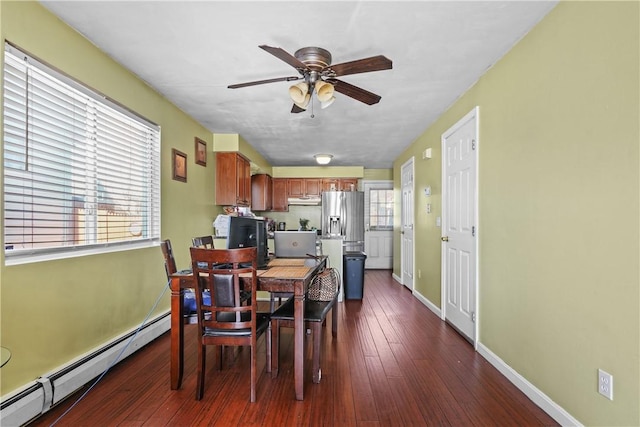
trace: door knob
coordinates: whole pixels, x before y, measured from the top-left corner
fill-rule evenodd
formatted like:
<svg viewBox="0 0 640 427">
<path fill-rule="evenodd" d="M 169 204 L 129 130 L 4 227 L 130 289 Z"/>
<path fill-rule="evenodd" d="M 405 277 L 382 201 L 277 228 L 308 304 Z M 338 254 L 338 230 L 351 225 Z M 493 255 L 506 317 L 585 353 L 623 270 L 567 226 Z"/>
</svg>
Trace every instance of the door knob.
<svg viewBox="0 0 640 427">
<path fill-rule="evenodd" d="M 443 236 L 442 238 L 441 236 L 441 241 L 446 242 L 450 241 L 449 240 L 448 236 Z"/>
</svg>

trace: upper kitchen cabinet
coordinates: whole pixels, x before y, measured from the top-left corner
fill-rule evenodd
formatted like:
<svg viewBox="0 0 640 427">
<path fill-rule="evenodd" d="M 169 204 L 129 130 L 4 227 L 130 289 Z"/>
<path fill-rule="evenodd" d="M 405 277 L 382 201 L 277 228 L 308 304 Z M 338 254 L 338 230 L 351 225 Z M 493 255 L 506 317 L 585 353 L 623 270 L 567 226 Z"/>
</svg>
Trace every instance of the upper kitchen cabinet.
<svg viewBox="0 0 640 427">
<path fill-rule="evenodd" d="M 272 200 L 273 198 L 273 188 L 271 175 L 265 174 L 256 174 L 251 177 L 251 209 L 255 211 L 267 211 L 272 210 L 273 206 Z"/>
<path fill-rule="evenodd" d="M 358 179 L 356 178 L 347 178 L 349 179 L 342 178 L 344 179 L 340 179 L 340 189 L 343 191 L 357 191 L 358 189 Z"/>
<path fill-rule="evenodd" d="M 272 211 L 284 212 L 288 211 L 288 179 L 284 178 L 272 178 Z"/>
<path fill-rule="evenodd" d="M 356 178 L 323 178 L 322 181 L 322 191 L 356 191 L 358 179 Z"/>
<path fill-rule="evenodd" d="M 288 178 L 288 196 L 294 198 L 313 196 L 320 196 L 322 189 L 322 180 L 319 178 Z"/>
<path fill-rule="evenodd" d="M 251 206 L 251 170 L 249 160 L 237 152 L 218 152 L 216 155 L 216 205 L 224 205 Z"/>
</svg>

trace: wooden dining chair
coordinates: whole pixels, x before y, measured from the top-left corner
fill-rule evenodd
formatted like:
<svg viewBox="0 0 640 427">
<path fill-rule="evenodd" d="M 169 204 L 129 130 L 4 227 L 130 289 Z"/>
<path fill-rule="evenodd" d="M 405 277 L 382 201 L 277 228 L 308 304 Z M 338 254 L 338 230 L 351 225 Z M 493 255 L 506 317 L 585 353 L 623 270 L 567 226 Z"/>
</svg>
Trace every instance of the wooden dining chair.
<svg viewBox="0 0 640 427">
<path fill-rule="evenodd" d="M 177 271 L 175 260 L 172 249 L 171 243 L 169 239 L 162 241 L 160 243 L 161 250 L 164 258 L 165 264 L 165 269 L 167 276 L 168 281 L 171 275 L 175 274 Z"/>
<path fill-rule="evenodd" d="M 269 326 L 269 313 L 258 313 L 256 296 L 257 284 L 257 247 L 235 249 L 206 249 L 190 247 L 193 273 L 198 279 L 196 283 L 196 305 L 199 331 L 198 336 L 198 355 L 196 400 L 203 399 L 206 352 L 206 345 L 217 345 L 221 348 L 218 353 L 219 369 L 222 369 L 222 346 L 251 346 L 251 402 L 255 402 L 257 373 L 256 362 L 257 338 L 266 332 L 266 343 L 267 373 L 271 367 L 271 334 Z M 203 296 L 206 291 L 210 294 L 210 301 L 205 301 Z"/>
<path fill-rule="evenodd" d="M 313 345 L 313 363 L 312 370 L 314 383 L 319 383 L 321 379 L 321 369 L 320 365 L 322 337 L 322 327 L 329 311 L 332 311 L 332 336 L 337 337 L 338 313 L 338 306 L 337 302 L 340 286 L 340 279 L 338 271 L 329 267 L 315 277 L 305 296 L 304 322 L 307 329 L 312 329 Z M 272 366 L 271 371 L 272 377 L 276 377 L 278 373 L 280 326 L 293 327 L 294 315 L 294 298 L 289 298 L 286 302 L 271 313 L 272 347 Z"/>
<path fill-rule="evenodd" d="M 184 312 L 183 316 L 185 324 L 191 324 L 196 322 L 194 303 L 195 297 L 194 289 L 183 289 L 183 308 Z M 171 243 L 169 239 L 160 242 L 161 251 L 163 253 L 165 269 L 167 275 L 167 279 L 170 280 L 170 276 L 176 273 L 177 269 Z"/>
<path fill-rule="evenodd" d="M 214 249 L 214 243 L 213 236 L 209 235 L 207 236 L 193 237 L 192 240 L 192 245 L 193 247 L 210 249 Z"/>
</svg>

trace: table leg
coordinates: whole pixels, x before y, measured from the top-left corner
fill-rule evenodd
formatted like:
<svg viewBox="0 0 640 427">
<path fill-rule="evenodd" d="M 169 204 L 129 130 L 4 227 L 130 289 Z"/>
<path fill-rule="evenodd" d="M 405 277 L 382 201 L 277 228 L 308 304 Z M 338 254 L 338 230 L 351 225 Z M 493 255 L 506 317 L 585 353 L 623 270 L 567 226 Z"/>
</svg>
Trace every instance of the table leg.
<svg viewBox="0 0 640 427">
<path fill-rule="evenodd" d="M 296 289 L 296 293 L 294 297 L 294 376 L 296 399 L 299 400 L 304 400 L 304 335 L 305 331 L 304 318 L 304 294 L 299 295 Z"/>
<path fill-rule="evenodd" d="M 170 366 L 170 381 L 172 390 L 179 389 L 181 385 L 183 370 L 184 329 L 183 308 L 184 291 L 180 287 L 181 278 L 175 277 L 171 279 L 171 333 Z"/>
</svg>

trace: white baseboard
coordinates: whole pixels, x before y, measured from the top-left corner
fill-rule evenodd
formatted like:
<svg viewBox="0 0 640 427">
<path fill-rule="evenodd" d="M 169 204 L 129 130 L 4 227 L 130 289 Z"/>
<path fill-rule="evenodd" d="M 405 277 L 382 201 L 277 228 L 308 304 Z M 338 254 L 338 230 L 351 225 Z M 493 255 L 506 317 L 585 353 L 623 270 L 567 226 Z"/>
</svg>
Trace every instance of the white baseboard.
<svg viewBox="0 0 640 427">
<path fill-rule="evenodd" d="M 546 395 L 523 377 L 485 346 L 482 343 L 478 343 L 478 352 L 503 375 L 544 411 L 562 426 L 582 426 L 582 424 Z"/>
<path fill-rule="evenodd" d="M 420 293 L 414 289 L 413 294 L 414 296 L 428 308 L 440 318 L 441 316 L 441 312 L 440 308 L 435 305 Z"/>
<path fill-rule="evenodd" d="M 402 284 L 401 278 L 394 273 L 392 273 L 392 278 L 400 284 Z"/>
<path fill-rule="evenodd" d="M 149 321 L 138 333 L 134 340 L 130 341 L 138 328 L 126 333 L 56 370 L 43 376 L 19 391 L 8 396 L 3 396 L 0 406 L 0 424 L 4 427 L 18 427 L 47 411 L 54 405 L 63 400 L 80 388 L 99 376 L 112 365 L 120 362 L 170 329 L 170 313 L 166 312 Z"/>
</svg>

